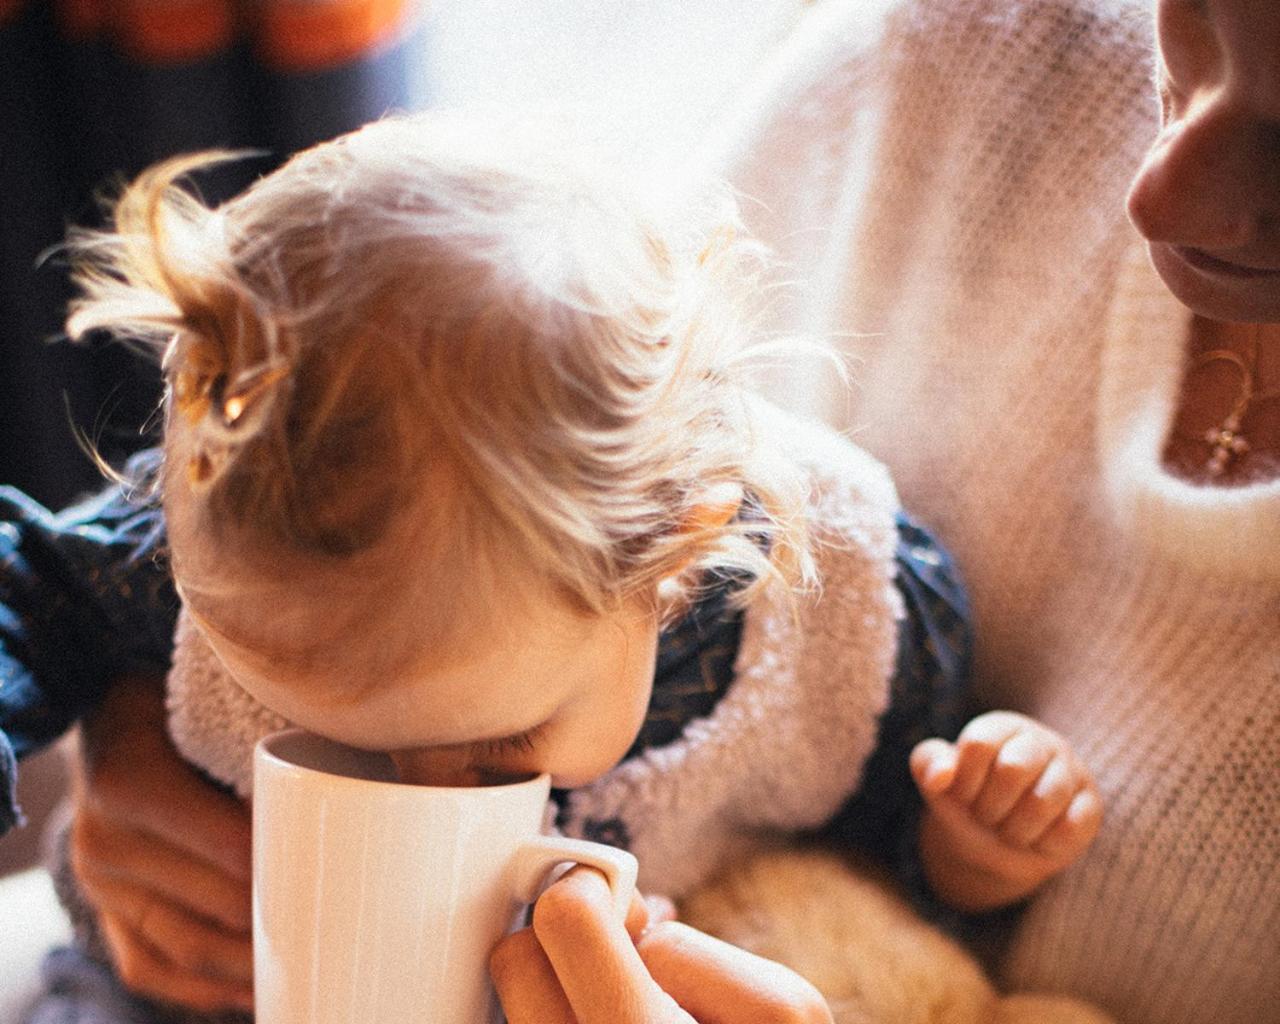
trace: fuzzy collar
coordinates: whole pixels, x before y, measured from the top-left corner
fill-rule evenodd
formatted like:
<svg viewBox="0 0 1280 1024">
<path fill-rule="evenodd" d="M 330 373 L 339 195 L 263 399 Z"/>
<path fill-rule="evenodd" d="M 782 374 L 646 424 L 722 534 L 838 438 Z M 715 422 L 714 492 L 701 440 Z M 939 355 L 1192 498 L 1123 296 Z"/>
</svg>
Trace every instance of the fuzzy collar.
<svg viewBox="0 0 1280 1024">
<path fill-rule="evenodd" d="M 640 858 L 642 887 L 677 897 L 690 890 L 731 857 L 767 834 L 811 829 L 830 819 L 857 786 L 888 698 L 902 600 L 893 584 L 897 496 L 882 466 L 824 429 L 771 411 L 762 426 L 784 438 L 790 455 L 807 468 L 811 481 L 810 526 L 817 539 L 823 590 L 793 605 L 782 595 L 765 591 L 747 610 L 732 684 L 708 715 L 690 722 L 676 740 L 629 758 L 597 782 L 566 795 L 558 824 L 566 832 L 626 845 Z M 185 613 L 179 619 L 169 683 L 170 730 L 182 755 L 245 797 L 251 791 L 253 746 L 260 737 L 289 724 L 246 694 L 228 674 Z"/>
</svg>

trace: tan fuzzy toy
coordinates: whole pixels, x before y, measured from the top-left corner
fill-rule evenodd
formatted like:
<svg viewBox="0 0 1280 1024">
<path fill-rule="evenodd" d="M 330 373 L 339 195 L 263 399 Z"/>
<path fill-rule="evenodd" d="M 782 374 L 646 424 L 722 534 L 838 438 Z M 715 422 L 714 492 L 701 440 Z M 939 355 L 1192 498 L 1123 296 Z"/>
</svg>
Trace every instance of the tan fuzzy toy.
<svg viewBox="0 0 1280 1024">
<path fill-rule="evenodd" d="M 826 997 L 837 1024 L 1116 1024 L 1110 1017 L 1075 999 L 1027 995 L 1003 996 L 996 991 L 972 956 L 953 940 L 926 923 L 885 886 L 833 854 L 814 850 L 777 850 L 752 856 L 681 903 L 680 919 L 729 942 L 789 966 L 813 983 Z"/>
</svg>

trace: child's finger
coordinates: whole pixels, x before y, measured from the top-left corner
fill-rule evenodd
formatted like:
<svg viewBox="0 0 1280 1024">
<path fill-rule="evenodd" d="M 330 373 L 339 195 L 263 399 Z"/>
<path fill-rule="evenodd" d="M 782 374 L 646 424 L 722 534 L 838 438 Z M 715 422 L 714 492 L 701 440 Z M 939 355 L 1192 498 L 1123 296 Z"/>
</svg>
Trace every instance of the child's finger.
<svg viewBox="0 0 1280 1024">
<path fill-rule="evenodd" d="M 251 824 L 248 806 L 241 801 L 217 790 L 185 763 L 177 762 L 168 780 L 154 782 L 154 790 L 146 790 L 141 779 L 136 792 L 122 785 L 112 790 L 112 799 L 118 801 L 120 818 L 141 831 L 147 831 L 179 850 L 185 850 L 194 863 L 208 862 L 231 878 L 247 882 L 251 876 Z M 202 841 L 210 836 L 218 836 L 218 842 L 206 844 Z M 184 808 L 181 816 L 173 814 L 174 806 Z M 109 813 L 115 813 L 115 804 L 106 804 Z M 105 787 L 105 781 L 98 781 L 99 788 Z"/>
<path fill-rule="evenodd" d="M 956 742 L 958 753 L 956 775 L 948 794 L 961 804 L 970 805 L 984 786 L 989 771 L 1000 749 L 1010 738 L 1027 724 L 1028 719 L 1014 713 L 1001 711 L 980 715 L 965 726 Z"/>
<path fill-rule="evenodd" d="M 653 980 L 622 923 L 615 918 L 606 880 L 592 868 L 576 867 L 561 878 L 540 897 L 533 910 L 533 930 L 569 1003 L 577 1024 L 665 1024 L 689 1020 Z"/>
<path fill-rule="evenodd" d="M 624 927 L 633 941 L 637 940 L 650 925 L 650 909 L 647 901 L 637 889 L 633 894 L 624 923 Z"/>
<path fill-rule="evenodd" d="M 672 900 L 662 895 L 650 894 L 643 897 L 648 911 L 649 918 L 647 926 L 652 927 L 664 922 L 676 920 L 678 915 L 676 906 Z"/>
<path fill-rule="evenodd" d="M 638 946 L 644 962 L 657 984 L 700 1024 L 743 1024 L 761 1021 L 802 1024 L 833 1021 L 829 1008 L 815 987 L 799 975 L 780 964 L 762 958 L 676 921 L 653 926 Z"/>
<path fill-rule="evenodd" d="M 625 927 L 633 942 L 638 940 L 649 928 L 663 921 L 673 920 L 677 917 L 674 903 L 668 898 L 658 895 L 642 895 L 638 890 L 634 893 L 625 921 Z"/>
<path fill-rule="evenodd" d="M 1081 784 L 1081 780 L 1072 763 L 1065 757 L 1060 755 L 1052 759 L 1031 788 L 1025 792 L 1002 822 L 999 831 L 1000 838 L 1008 844 L 1019 847 L 1030 846 L 1040 838 L 1066 810 Z"/>
<path fill-rule="evenodd" d="M 1058 863 L 1067 863 L 1076 858 L 1094 839 L 1100 827 L 1102 819 L 1102 806 L 1100 797 L 1091 785 L 1076 792 L 1065 813 L 1055 821 L 1034 845 L 1034 849 L 1042 855 Z"/>
<path fill-rule="evenodd" d="M 1017 731 L 1002 744 L 990 766 L 986 780 L 971 807 L 975 818 L 989 828 L 994 828 L 1009 814 L 1024 794 L 1030 790 L 1058 751 L 1052 735 L 1038 728 L 1025 728 Z"/>
<path fill-rule="evenodd" d="M 957 750 L 952 744 L 942 739 L 932 738 L 921 742 L 912 750 L 909 761 L 911 773 L 921 793 L 928 797 L 946 792 L 956 778 Z"/>
<path fill-rule="evenodd" d="M 508 1024 L 576 1024 L 571 1008 L 551 964 L 531 928 L 525 928 L 504 938 L 490 955 L 489 964 L 490 973 Z"/>
</svg>

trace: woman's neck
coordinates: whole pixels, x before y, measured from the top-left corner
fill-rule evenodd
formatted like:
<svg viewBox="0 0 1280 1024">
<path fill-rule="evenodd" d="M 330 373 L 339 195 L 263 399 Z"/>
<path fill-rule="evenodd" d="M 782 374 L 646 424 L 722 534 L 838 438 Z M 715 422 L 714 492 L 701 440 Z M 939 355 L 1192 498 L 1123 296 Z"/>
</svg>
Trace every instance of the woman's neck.
<svg viewBox="0 0 1280 1024">
<path fill-rule="evenodd" d="M 1239 486 L 1280 477 L 1280 324 L 1219 323 L 1195 315 L 1192 320 L 1178 410 L 1162 457 L 1169 472 L 1196 483 L 1220 486 Z"/>
</svg>

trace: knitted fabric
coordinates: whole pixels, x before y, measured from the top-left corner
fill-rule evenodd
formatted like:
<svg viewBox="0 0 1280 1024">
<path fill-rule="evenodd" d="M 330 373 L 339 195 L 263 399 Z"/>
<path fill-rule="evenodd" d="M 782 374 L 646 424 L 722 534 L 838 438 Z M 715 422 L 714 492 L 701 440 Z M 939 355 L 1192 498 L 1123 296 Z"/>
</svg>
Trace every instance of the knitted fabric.
<svg viewBox="0 0 1280 1024">
<path fill-rule="evenodd" d="M 902 599 L 893 584 L 897 496 L 882 466 L 826 429 L 761 405 L 756 410 L 756 428 L 807 470 L 810 492 L 808 514 L 823 582 L 821 593 L 801 598 L 796 607 L 774 588 L 765 591 L 748 607 L 733 683 L 708 716 L 692 721 L 675 741 L 630 758 L 595 783 L 569 793 L 557 823 L 566 834 L 604 839 L 611 830 L 626 837 L 640 864 L 640 884 L 645 890 L 680 897 L 765 835 L 813 829 L 829 820 L 858 786 L 863 765 L 875 745 L 879 717 L 887 703 Z M 258 738 L 289 723 L 261 706 L 231 678 L 185 614 L 179 621 L 169 685 L 170 731 L 182 755 L 246 797 L 252 787 L 252 749 Z"/>
<path fill-rule="evenodd" d="M 829 421 L 858 429 L 857 439 L 888 464 L 907 503 L 955 554 L 970 589 L 977 641 L 978 687 L 988 703 L 1021 708 L 1064 733 L 1097 775 L 1108 815 L 1089 856 L 1036 896 L 1014 932 L 1000 970 L 1007 985 L 1089 997 L 1130 1024 L 1251 1024 L 1280 1014 L 1280 510 L 1280 482 L 1230 489 L 1200 488 L 1169 478 L 1159 462 L 1178 396 L 1190 316 L 1164 289 L 1122 213 L 1126 186 L 1157 128 L 1148 4 L 1143 0 L 853 0 L 819 7 L 763 74 L 697 167 L 726 174 L 744 194 L 749 225 L 781 254 L 793 299 L 777 306 L 776 328 L 834 334 L 855 358 L 851 398 L 800 360 L 770 383 L 776 397 L 811 407 L 817 394 Z"/>
</svg>

